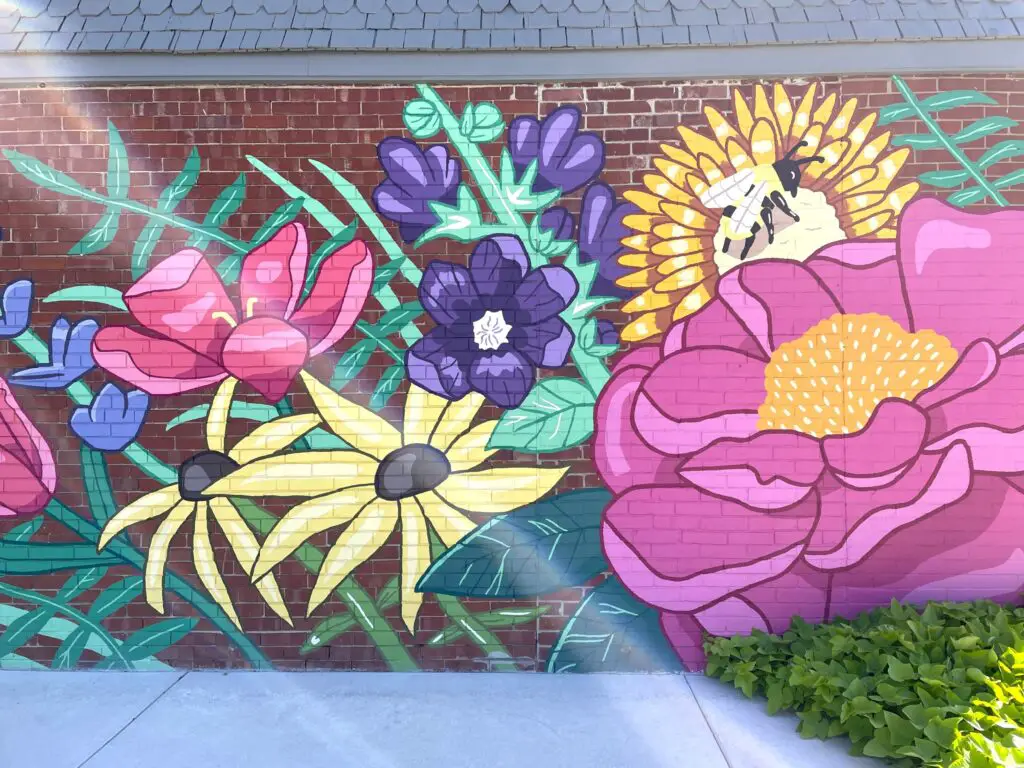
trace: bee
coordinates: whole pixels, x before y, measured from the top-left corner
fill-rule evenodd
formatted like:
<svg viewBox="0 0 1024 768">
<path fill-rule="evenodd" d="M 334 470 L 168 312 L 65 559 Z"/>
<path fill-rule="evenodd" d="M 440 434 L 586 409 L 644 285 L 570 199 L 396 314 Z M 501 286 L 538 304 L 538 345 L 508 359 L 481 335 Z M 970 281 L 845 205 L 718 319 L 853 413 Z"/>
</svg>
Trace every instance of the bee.
<svg viewBox="0 0 1024 768">
<path fill-rule="evenodd" d="M 774 242 L 775 230 L 772 211 L 777 208 L 797 223 L 800 218 L 789 206 L 782 192 L 789 192 L 795 199 L 801 179 L 801 166 L 813 162 L 822 162 L 825 158 L 819 155 L 793 160 L 793 155 L 809 143 L 802 140 L 789 150 L 783 158 L 770 165 L 766 164 L 743 170 L 712 185 L 699 199 L 709 209 L 723 209 L 725 238 L 721 251 L 727 254 L 732 240 L 745 240 L 740 261 L 746 258 L 762 225 L 757 219 L 759 215 L 768 234 L 768 244 Z"/>
</svg>

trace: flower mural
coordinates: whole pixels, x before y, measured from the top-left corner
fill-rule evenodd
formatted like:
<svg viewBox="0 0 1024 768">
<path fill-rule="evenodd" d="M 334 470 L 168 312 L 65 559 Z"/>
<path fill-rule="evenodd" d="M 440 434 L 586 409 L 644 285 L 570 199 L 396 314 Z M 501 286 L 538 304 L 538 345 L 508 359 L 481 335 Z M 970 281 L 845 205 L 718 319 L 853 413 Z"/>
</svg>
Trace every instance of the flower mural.
<svg viewBox="0 0 1024 768">
<path fill-rule="evenodd" d="M 554 110 L 541 120 L 528 116 L 521 116 L 511 122 L 508 132 L 508 145 L 516 172 L 521 176 L 532 163 L 537 162 L 537 176 L 533 187 L 539 191 L 558 189 L 565 193 L 570 193 L 594 180 L 604 165 L 604 144 L 596 134 L 579 132 L 581 113 L 576 107 L 564 106 Z"/>
<path fill-rule="evenodd" d="M 0 517 L 30 514 L 38 511 L 49 501 L 56 489 L 57 473 L 53 455 L 47 442 L 19 405 L 6 382 L 0 377 Z"/>
<path fill-rule="evenodd" d="M 378 147 L 378 159 L 387 179 L 374 190 L 373 201 L 381 215 L 399 225 L 399 231 L 403 241 L 412 242 L 438 222 L 429 204 L 437 201 L 451 206 L 456 202 L 462 173 L 460 161 L 452 157 L 444 145 L 436 145 L 423 150 L 414 142 L 398 136 L 383 140 Z"/>
</svg>

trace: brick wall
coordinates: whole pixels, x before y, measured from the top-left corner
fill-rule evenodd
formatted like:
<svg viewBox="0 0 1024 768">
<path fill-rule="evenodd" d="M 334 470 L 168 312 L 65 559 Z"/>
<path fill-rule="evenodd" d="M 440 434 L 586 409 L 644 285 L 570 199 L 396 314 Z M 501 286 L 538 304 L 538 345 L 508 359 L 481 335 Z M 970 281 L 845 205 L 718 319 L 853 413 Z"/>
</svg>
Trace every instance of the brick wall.
<svg viewBox="0 0 1024 768">
<path fill-rule="evenodd" d="M 154 206 L 163 188 L 180 172 L 192 147 L 197 147 L 203 164 L 198 183 L 174 214 L 201 221 L 216 196 L 244 170 L 247 180 L 245 202 L 222 231 L 246 242 L 287 196 L 247 163 L 246 154 L 263 160 L 347 222 L 354 218 L 349 206 L 307 159 L 323 160 L 357 186 L 367 200 L 382 177 L 375 146 L 387 136 L 406 135 L 401 108 L 417 94 L 408 86 L 182 86 L 165 87 L 31 88 L 0 90 L 0 146 L 30 155 L 70 175 L 85 188 L 103 190 L 108 163 L 107 122 L 113 121 L 124 141 L 131 166 L 131 199 Z M 753 80 L 637 83 L 553 83 L 507 86 L 440 86 L 437 91 L 450 105 L 492 100 L 505 116 L 544 115 L 558 105 L 575 104 L 584 114 L 583 128 L 598 133 L 607 149 L 603 179 L 620 193 L 641 186 L 664 142 L 678 142 L 678 124 L 706 133 L 705 106 L 732 115 L 734 89 L 752 99 Z M 103 207 L 53 192 L 23 178 L 5 161 L 0 164 L 0 225 L 5 233 L 0 252 L 6 279 L 31 278 L 35 291 L 31 327 L 44 336 L 58 314 L 94 318 L 102 325 L 119 317 L 97 305 L 43 304 L 37 300 L 69 285 L 100 284 L 125 289 L 132 284 L 131 253 L 147 218 L 129 213 L 112 243 L 93 255 L 67 256 L 68 252 L 94 224 Z M 310 654 L 298 653 L 313 626 L 330 614 L 345 612 L 345 604 L 335 597 L 307 620 L 303 607 L 316 578 L 293 559 L 276 569 L 284 598 L 296 620 L 291 629 L 272 614 L 216 533 L 212 542 L 247 637 L 280 668 L 388 669 L 384 656 L 361 628 L 354 627 Z M 58 473 L 57 497 L 69 508 L 89 517 L 80 461 L 80 442 L 67 428 L 73 406 L 63 390 L 14 388 L 17 400 L 51 446 Z M 906 82 L 920 98 L 942 91 L 977 89 L 996 103 L 942 112 L 940 126 L 951 135 L 982 117 L 997 115 L 1024 120 L 1024 80 L 994 73 L 989 75 L 907 77 Z M 426 641 L 451 623 L 433 597 L 427 596 L 415 636 L 402 627 L 397 606 L 383 612 L 412 658 L 425 670 L 487 669 L 480 646 L 466 638 L 431 648 Z M 168 422 L 189 407 L 210 403 L 212 389 L 170 397 L 154 397 L 138 442 L 173 467 L 205 447 L 202 420 L 167 430 Z M 573 586 L 541 600 L 552 608 L 537 620 L 495 633 L 523 669 L 542 669 L 551 648 L 586 590 Z M 204 619 L 185 637 L 158 655 L 163 662 L 182 667 L 232 667 L 246 664 L 235 644 Z M 535 456 L 502 452 L 491 459 L 493 465 L 572 466 L 557 490 L 601 486 L 589 442 L 561 453 Z M 854 97 L 865 114 L 900 100 L 887 78 L 846 77 L 820 81 L 825 93 L 835 93 L 841 103 Z M 119 509 L 158 485 L 117 452 L 106 456 Z M 371 596 L 400 571 L 398 535 L 355 573 Z M 123 638 L 152 624 L 159 618 L 140 596 L 101 622 L 114 637 Z M 392 360 L 379 350 L 344 395 L 365 402 Z M 909 182 L 928 170 L 957 169 L 944 149 L 915 151 L 900 176 Z M 0 581 L 41 594 L 55 595 L 73 570 L 48 574 L 0 576 Z M 182 533 L 171 548 L 168 565 L 198 589 L 192 562 L 190 533 Z M 17 653 L 49 666 L 63 640 L 50 634 L 34 634 Z M 464 261 L 471 247 L 437 240 L 410 255 L 421 266 L 435 258 Z M 106 587 L 140 571 L 118 565 L 70 602 L 86 610 Z M 188 233 L 168 227 L 155 248 L 152 263 L 186 246 Z M 308 368 L 325 382 L 353 337 L 346 337 L 334 351 L 313 361 Z M 76 541 L 67 528 L 48 518 L 33 543 Z M 12 342 L 3 342 L 4 376 L 31 363 Z M 1011 128 L 968 146 L 973 155 L 1006 139 L 1024 140 L 1021 128 Z M 159 521 L 153 520 L 131 528 L 131 541 L 145 553 Z M 523 606 L 534 602 L 463 599 L 471 612 Z M 168 616 L 195 616 L 193 606 L 168 592 Z M 303 213 L 313 249 L 328 238 L 328 232 Z M 95 369 L 83 378 L 95 391 L 112 377 Z M 311 404 L 299 384 L 292 389 L 296 410 L 308 410 Z M 311 541 L 325 551 L 338 534 L 336 530 L 316 535 Z M 8 594 L 0 602 L 35 611 L 33 602 Z M 242 436 L 252 422 L 232 421 L 228 441 Z M 401 395 L 382 412 L 393 421 L 401 418 Z M 920 132 L 919 124 L 907 120 L 890 127 L 896 133 Z M 989 169 L 991 179 L 1014 170 L 1013 159 Z M 395 280 L 401 300 L 415 299 L 414 288 Z M 0 518 L 0 535 L 25 520 Z M 1024 203 L 1024 191 L 1007 190 L 1010 203 Z M 371 321 L 382 313 L 371 301 L 363 316 Z M 281 515 L 290 505 L 266 503 L 271 512 Z M 86 666 L 100 658 L 87 650 L 79 663 Z M 625 319 L 613 309 L 602 313 L 620 325 Z M 228 253 L 214 242 L 207 252 L 218 257 Z M 793 93 L 802 92 L 806 81 L 792 81 Z M 493 160 L 500 149 L 498 144 L 484 148 Z M 362 225 L 357 236 L 374 240 Z"/>
</svg>

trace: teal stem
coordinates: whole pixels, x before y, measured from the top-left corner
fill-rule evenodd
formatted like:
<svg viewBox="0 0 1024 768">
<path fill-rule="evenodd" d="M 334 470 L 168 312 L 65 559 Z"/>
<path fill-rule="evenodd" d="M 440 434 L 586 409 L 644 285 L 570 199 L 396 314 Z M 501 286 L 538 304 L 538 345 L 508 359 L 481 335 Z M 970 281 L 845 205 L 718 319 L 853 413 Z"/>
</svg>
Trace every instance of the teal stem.
<svg viewBox="0 0 1024 768">
<path fill-rule="evenodd" d="M 294 410 L 289 397 L 286 396 L 273 405 L 282 417 L 290 416 L 294 414 Z M 297 439 L 294 444 L 297 450 L 310 450 L 311 446 L 305 436 Z"/>
<path fill-rule="evenodd" d="M 72 619 L 78 624 L 87 628 L 103 640 L 111 652 L 111 656 L 115 657 L 125 669 L 134 669 L 134 664 L 124 654 L 119 644 L 102 625 L 75 609 L 63 603 L 36 592 L 21 589 L 0 581 L 0 594 L 4 594 L 14 598 L 49 608 L 55 613 L 60 613 Z"/>
<path fill-rule="evenodd" d="M 980 170 L 952 140 L 941 128 L 937 122 L 921 105 L 914 92 L 901 77 L 895 75 L 891 78 L 907 104 L 952 157 L 963 167 L 986 193 L 990 197 L 1001 207 L 1007 207 L 1009 204 L 1005 197 L 988 181 Z"/>
<path fill-rule="evenodd" d="M 356 329 L 375 341 L 387 353 L 397 362 L 404 363 L 405 359 L 405 355 L 392 343 L 372 325 L 361 320 L 356 323 Z"/>
</svg>

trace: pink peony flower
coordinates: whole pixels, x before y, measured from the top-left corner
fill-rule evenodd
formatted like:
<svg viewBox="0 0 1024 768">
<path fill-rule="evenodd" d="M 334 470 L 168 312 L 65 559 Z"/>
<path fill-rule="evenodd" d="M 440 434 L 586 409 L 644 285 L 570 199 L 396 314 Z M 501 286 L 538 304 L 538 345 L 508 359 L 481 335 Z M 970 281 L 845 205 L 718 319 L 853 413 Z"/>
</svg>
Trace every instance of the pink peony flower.
<svg viewBox="0 0 1024 768">
<path fill-rule="evenodd" d="M 359 239 L 334 252 L 322 263 L 313 289 L 300 305 L 309 254 L 305 228 L 299 222 L 283 226 L 269 241 L 244 257 L 240 278 L 241 308 L 230 299 L 219 276 L 197 249 L 181 250 L 150 269 L 123 295 L 126 305 L 145 331 L 124 327 L 105 327 L 94 336 L 93 353 L 98 365 L 152 395 L 166 395 L 195 390 L 233 376 L 251 385 L 272 403 L 281 399 L 309 358 L 330 349 L 354 324 L 367 298 L 373 275 L 372 259 L 365 243 Z"/>
<path fill-rule="evenodd" d="M 604 515 L 603 544 L 611 567 L 635 597 L 661 610 L 663 627 L 688 667 L 702 667 L 701 636 L 785 630 L 794 614 L 813 622 L 854 614 L 895 599 L 910 601 L 1014 598 L 1024 584 L 1024 346 L 1023 212 L 967 213 L 931 198 L 910 204 L 901 217 L 897 241 L 847 241 L 826 247 L 805 262 L 766 260 L 742 266 L 722 276 L 715 301 L 669 331 L 661 345 L 638 348 L 621 359 L 597 406 L 596 459 L 601 476 L 616 496 Z"/>
<path fill-rule="evenodd" d="M 36 512 L 46 505 L 52 497 L 56 486 L 56 469 L 52 453 L 45 440 L 18 404 L 5 381 L 0 377 L 0 517 L 18 516 Z"/>
</svg>

